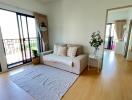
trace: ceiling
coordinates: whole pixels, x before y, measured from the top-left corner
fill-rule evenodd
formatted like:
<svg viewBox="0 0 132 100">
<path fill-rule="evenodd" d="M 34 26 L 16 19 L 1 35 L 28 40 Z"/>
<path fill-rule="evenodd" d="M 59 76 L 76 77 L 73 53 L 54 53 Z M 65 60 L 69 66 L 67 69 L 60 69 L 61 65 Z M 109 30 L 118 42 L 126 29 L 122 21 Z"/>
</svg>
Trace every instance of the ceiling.
<svg viewBox="0 0 132 100">
<path fill-rule="evenodd" d="M 58 0 L 40 0 L 41 2 L 46 3 L 57 1 Z"/>
</svg>

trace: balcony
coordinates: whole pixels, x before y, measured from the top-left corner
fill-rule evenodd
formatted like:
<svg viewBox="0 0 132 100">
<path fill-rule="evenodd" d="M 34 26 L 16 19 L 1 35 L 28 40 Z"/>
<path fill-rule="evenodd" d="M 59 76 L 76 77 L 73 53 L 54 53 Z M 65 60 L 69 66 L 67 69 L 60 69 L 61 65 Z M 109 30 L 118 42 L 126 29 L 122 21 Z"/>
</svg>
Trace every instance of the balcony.
<svg viewBox="0 0 132 100">
<path fill-rule="evenodd" d="M 23 63 L 23 60 L 30 59 L 31 59 L 32 55 L 32 50 L 34 49 L 38 50 L 38 38 L 30 38 L 29 40 L 26 38 L 24 39 L 19 40 L 21 39 L 3 39 L 4 46 L 6 55 L 7 62 L 8 66 L 9 66 L 16 63 Z"/>
</svg>

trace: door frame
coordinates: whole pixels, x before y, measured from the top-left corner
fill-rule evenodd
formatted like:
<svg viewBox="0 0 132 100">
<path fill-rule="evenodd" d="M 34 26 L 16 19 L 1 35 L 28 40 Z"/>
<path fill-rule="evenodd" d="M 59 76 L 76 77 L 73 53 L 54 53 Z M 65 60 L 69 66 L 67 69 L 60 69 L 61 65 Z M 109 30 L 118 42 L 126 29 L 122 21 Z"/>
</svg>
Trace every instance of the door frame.
<svg viewBox="0 0 132 100">
<path fill-rule="evenodd" d="M 131 29 L 132 31 L 131 27 L 132 29 L 132 21 L 131 19 L 129 26 L 129 28 L 127 40 L 125 53 L 124 57 L 126 58 L 127 56 L 129 46 L 129 42 L 131 34 Z"/>
<path fill-rule="evenodd" d="M 30 44 L 29 31 L 28 26 L 27 17 L 31 17 L 25 14 L 17 13 L 16 12 L 18 18 L 19 16 L 20 18 L 20 22 L 18 19 L 19 33 L 19 38 L 21 41 L 20 46 L 21 44 L 21 49 L 22 51 L 21 52 L 23 56 L 23 62 L 24 64 L 30 62 L 31 60 L 31 48 Z M 25 22 L 26 20 L 26 26 L 27 30 L 26 28 L 27 32 L 27 36 L 29 37 L 26 38 L 24 37 L 23 26 L 22 18 L 20 17 L 24 16 L 26 18 Z M 28 43 L 29 51 L 30 58 L 28 59 L 27 60 L 26 48 L 25 43 L 25 39 L 28 39 Z M 21 33 L 20 30 L 20 25 L 21 27 Z M 25 58 L 24 60 L 24 56 L 25 54 Z M 33 17 L 32 17 L 30 18 L 35 18 Z M 22 46 L 22 44 L 23 44 L 23 45 Z"/>
<path fill-rule="evenodd" d="M 121 6 L 113 8 L 107 9 L 106 12 L 105 20 L 104 33 L 104 39 L 106 36 L 106 28 L 108 17 L 108 12 L 112 10 L 120 9 L 127 8 L 131 8 L 132 6 L 132 5 L 128 5 L 124 6 Z M 103 67 L 104 56 L 105 48 L 104 50 L 105 45 L 105 41 L 103 44 L 103 51 L 102 58 L 101 69 L 102 71 Z"/>
</svg>

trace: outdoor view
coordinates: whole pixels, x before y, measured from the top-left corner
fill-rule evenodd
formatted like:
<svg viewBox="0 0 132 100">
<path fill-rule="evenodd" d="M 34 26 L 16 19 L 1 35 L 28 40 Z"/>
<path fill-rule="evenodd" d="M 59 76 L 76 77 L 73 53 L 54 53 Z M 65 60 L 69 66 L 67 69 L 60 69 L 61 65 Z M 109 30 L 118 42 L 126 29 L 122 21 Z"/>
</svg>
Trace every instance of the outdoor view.
<svg viewBox="0 0 132 100">
<path fill-rule="evenodd" d="M 3 41 L 5 49 L 6 56 L 7 60 L 7 64 L 9 65 L 14 63 L 21 62 L 21 64 L 23 60 L 25 60 L 30 59 L 32 55 L 32 49 L 34 49 L 38 50 L 37 36 L 36 33 L 35 19 L 31 17 L 24 16 L 17 14 L 14 12 L 12 12 L 4 10 L 0 10 L 0 25 L 2 33 Z M 17 19 L 18 17 L 18 21 Z"/>
</svg>

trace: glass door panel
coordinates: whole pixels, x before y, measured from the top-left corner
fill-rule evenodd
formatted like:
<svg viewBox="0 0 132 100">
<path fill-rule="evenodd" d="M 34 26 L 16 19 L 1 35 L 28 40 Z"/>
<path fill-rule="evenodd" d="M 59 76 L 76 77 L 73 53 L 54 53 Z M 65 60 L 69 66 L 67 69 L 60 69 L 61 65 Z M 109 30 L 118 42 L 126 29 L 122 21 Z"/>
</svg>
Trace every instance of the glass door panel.
<svg viewBox="0 0 132 100">
<path fill-rule="evenodd" d="M 25 49 L 26 49 L 24 44 L 23 37 L 24 37 L 23 34 L 23 29 L 22 25 L 21 16 L 19 15 L 17 15 L 18 20 L 18 24 L 20 37 L 21 45 L 23 58 L 23 62 L 26 62 L 26 56 Z"/>
<path fill-rule="evenodd" d="M 38 40 L 39 39 L 36 33 L 36 30 L 35 19 L 30 17 L 27 17 L 28 27 L 29 34 L 30 42 L 31 49 L 31 53 L 32 55 L 32 50 L 37 50 L 38 51 L 39 46 L 38 43 L 39 45 Z"/>
<path fill-rule="evenodd" d="M 22 52 L 24 57 L 23 56 L 24 62 L 25 63 L 26 63 L 30 61 L 31 61 L 31 53 L 29 39 L 28 30 L 27 21 L 27 17 L 20 14 L 16 15 L 18 16 L 18 20 L 20 31 L 20 39 L 22 43 L 22 50 L 23 48 Z"/>
<path fill-rule="evenodd" d="M 23 53 L 24 57 L 24 61 L 27 62 L 27 61 L 31 61 L 32 54 L 32 50 L 40 50 L 37 48 L 39 48 L 37 35 L 36 32 L 35 18 L 24 15 L 18 14 L 18 20 L 20 28 L 20 34 L 22 42 Z"/>
<path fill-rule="evenodd" d="M 23 36 L 22 34 L 23 38 L 22 36 L 25 47 L 26 59 L 28 59 L 26 60 L 31 59 L 31 54 L 30 50 L 31 52 L 30 48 L 29 37 L 28 30 L 27 21 L 27 17 L 25 16 L 21 16 L 21 19 L 23 31 Z"/>
<path fill-rule="evenodd" d="M 0 9 L 0 24 L 2 33 L 3 41 L 4 46 L 7 60 L 8 68 L 11 68 L 13 65 L 13 67 L 19 64 L 23 64 L 31 61 L 32 54 L 32 50 L 35 49 L 35 50 L 39 50 L 39 45 L 40 47 L 38 40 L 39 42 L 39 39 L 36 32 L 35 18 L 31 16 L 19 13 L 3 10 Z"/>
<path fill-rule="evenodd" d="M 21 63 L 23 59 L 22 57 L 21 48 L 19 37 L 19 35 L 18 26 L 16 13 L 4 10 L 0 10 L 0 23 L 2 34 L 4 46 L 6 55 L 7 62 L 8 66 L 9 66 L 16 63 Z"/>
</svg>

